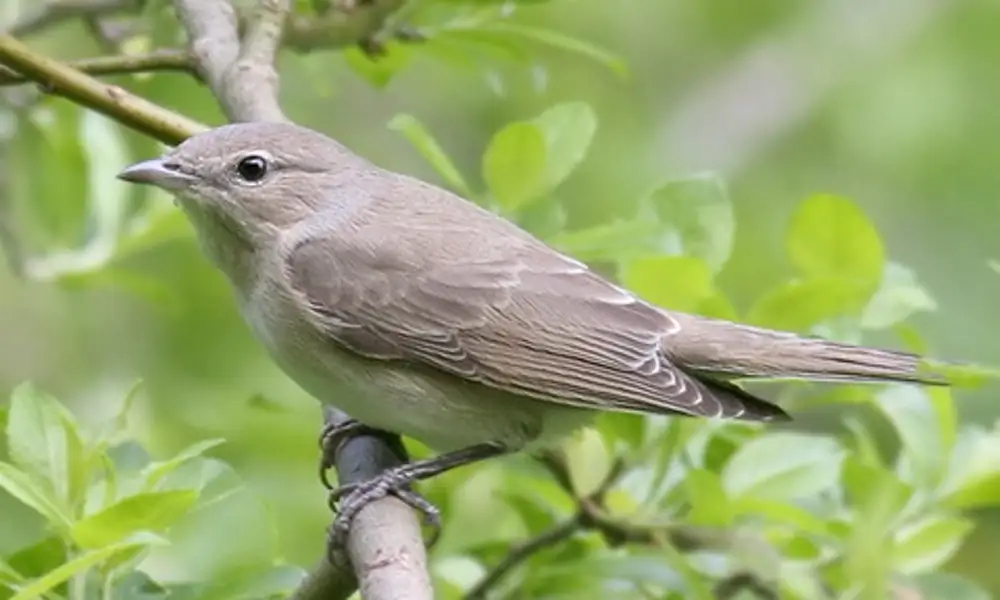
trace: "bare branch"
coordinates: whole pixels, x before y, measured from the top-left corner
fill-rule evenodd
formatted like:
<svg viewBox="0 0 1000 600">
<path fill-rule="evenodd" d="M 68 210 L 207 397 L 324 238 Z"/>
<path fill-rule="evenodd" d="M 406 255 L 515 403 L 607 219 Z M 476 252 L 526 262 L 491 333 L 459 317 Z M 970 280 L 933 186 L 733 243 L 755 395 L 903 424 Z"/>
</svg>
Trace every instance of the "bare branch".
<svg viewBox="0 0 1000 600">
<path fill-rule="evenodd" d="M 84 59 L 65 63 L 67 66 L 92 76 L 113 75 L 162 71 L 177 71 L 197 74 L 190 56 L 187 52 L 179 50 L 161 50 L 150 54 L 129 56 L 125 55 L 117 55 Z M 9 86 L 29 83 L 33 80 L 5 67 L 0 67 L 0 86 Z"/>
<path fill-rule="evenodd" d="M 124 124 L 145 134 L 170 144 L 179 143 L 194 133 L 204 130 L 206 126 L 158 106 L 119 87 L 104 84 L 79 71 L 43 56 L 38 55 L 9 35 L 0 35 L 0 63 L 22 74 L 27 78 L 39 84 L 45 89 L 115 119 Z"/>
<path fill-rule="evenodd" d="M 538 552 L 563 542 L 582 529 L 579 518 L 573 518 L 513 547 L 500 563 L 494 567 L 470 590 L 464 596 L 464 600 L 481 600 L 512 570 Z"/>
<path fill-rule="evenodd" d="M 31 35 L 58 23 L 70 19 L 84 17 L 92 17 L 96 18 L 123 11 L 136 7 L 138 3 L 134 0 L 54 0 L 44 1 L 40 0 L 33 9 L 5 29 L 4 33 L 18 37 Z"/>
<path fill-rule="evenodd" d="M 348 11 L 332 9 L 318 18 L 291 16 L 286 24 L 283 45 L 297 52 L 307 52 L 324 48 L 344 47 L 362 43 L 380 31 L 388 19 L 397 11 L 406 4 L 406 0 L 373 0 Z"/>
</svg>

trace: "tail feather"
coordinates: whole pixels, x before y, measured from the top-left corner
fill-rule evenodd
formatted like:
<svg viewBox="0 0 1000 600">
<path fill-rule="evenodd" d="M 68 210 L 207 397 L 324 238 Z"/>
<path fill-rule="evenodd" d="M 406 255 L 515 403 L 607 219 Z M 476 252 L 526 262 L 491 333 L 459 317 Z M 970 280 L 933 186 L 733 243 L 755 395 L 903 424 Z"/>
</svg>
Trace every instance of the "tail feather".
<svg viewBox="0 0 1000 600">
<path fill-rule="evenodd" d="M 795 334 L 737 324 L 692 315 L 672 313 L 680 325 L 679 331 L 665 340 L 665 353 L 679 366 L 696 371 L 738 377 L 790 378 L 833 381 L 884 382 L 892 381 L 946 386 L 947 380 L 925 370 L 922 358 L 916 354 L 880 349 L 799 336 Z"/>
</svg>

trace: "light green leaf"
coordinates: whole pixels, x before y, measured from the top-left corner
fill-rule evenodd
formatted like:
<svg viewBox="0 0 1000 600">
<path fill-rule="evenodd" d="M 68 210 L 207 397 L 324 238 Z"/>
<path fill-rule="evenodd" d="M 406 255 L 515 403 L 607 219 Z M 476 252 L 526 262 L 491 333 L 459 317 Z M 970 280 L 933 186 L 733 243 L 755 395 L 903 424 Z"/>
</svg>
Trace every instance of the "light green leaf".
<svg viewBox="0 0 1000 600">
<path fill-rule="evenodd" d="M 544 182 L 546 163 L 546 142 L 544 134 L 538 126 L 524 122 L 517 122 L 508 125 L 495 134 L 485 152 L 483 159 L 483 176 L 489 188 L 503 209 L 507 211 L 517 210 L 532 200 L 537 199 L 544 190 Z"/>
<path fill-rule="evenodd" d="M 938 572 L 940 573 L 928 573 L 917 576 L 914 581 L 920 600 L 992 600 L 992 595 L 977 584 L 957 575 Z"/>
<path fill-rule="evenodd" d="M 170 491 L 140 493 L 125 499 L 79 521 L 72 526 L 71 534 L 75 542 L 81 547 L 87 549 L 105 547 L 116 543 L 139 531 L 161 532 L 168 528 L 191 510 L 198 498 L 198 492 L 190 490 L 174 490 Z"/>
<path fill-rule="evenodd" d="M 920 487 L 932 487 L 937 485 L 946 465 L 946 450 L 943 446 L 938 424 L 935 417 L 934 408 L 925 392 L 916 386 L 904 385 L 895 385 L 885 389 L 877 396 L 875 404 L 893 425 L 901 441 L 906 464 L 912 471 L 912 478 Z"/>
<path fill-rule="evenodd" d="M 882 278 L 885 259 L 882 243 L 874 226 L 854 203 L 846 199 L 830 195 L 819 195 L 808 198 L 800 205 L 792 219 L 786 241 L 788 251 L 792 261 L 803 275 L 810 278 L 839 278 L 859 285 L 859 289 L 869 294 L 875 290 Z"/>
<path fill-rule="evenodd" d="M 863 462 L 853 455 L 849 455 L 843 462 L 841 473 L 841 482 L 847 496 L 847 500 L 859 513 L 877 507 L 886 514 L 892 514 L 894 519 L 901 513 L 913 495 L 913 488 L 901 480 L 892 472 L 879 465 Z"/>
<path fill-rule="evenodd" d="M 507 34 L 546 45 L 590 58 L 604 65 L 620 76 L 625 77 L 628 73 L 628 68 L 623 60 L 604 49 L 584 41 L 550 30 L 530 27 L 510 22 L 492 22 L 488 24 L 468 29 Z"/>
<path fill-rule="evenodd" d="M 22 575 L 5 561 L 0 558 L 0 588 L 4 587 L 8 587 L 12 588 L 22 583 L 24 579 Z"/>
<path fill-rule="evenodd" d="M 684 476 L 683 485 L 690 508 L 686 521 L 693 525 L 714 526 L 727 526 L 733 523 L 734 511 L 728 494 L 719 475 L 715 472 L 704 469 L 692 469 Z"/>
<path fill-rule="evenodd" d="M 1000 427 L 996 426 L 988 432 L 978 425 L 964 427 L 953 449 L 949 467 L 947 471 L 948 479 L 942 486 L 940 491 L 942 505 L 961 510 L 1000 505 Z"/>
<path fill-rule="evenodd" d="M 378 89 L 384 89 L 398 73 L 410 63 L 413 56 L 413 50 L 410 46 L 395 42 L 388 42 L 384 48 L 384 53 L 376 58 L 370 57 L 356 45 L 343 50 L 343 56 L 352 70 L 374 87 Z"/>
<path fill-rule="evenodd" d="M 916 523 L 896 532 L 896 544 L 894 554 L 894 564 L 897 570 L 904 573 L 914 573 L 934 570 L 941 566 L 951 558 L 960 547 L 965 538 L 971 531 L 974 525 L 972 521 L 963 517 L 943 515 L 932 515 Z"/>
<path fill-rule="evenodd" d="M 592 108 L 584 102 L 570 102 L 557 105 L 547 110 L 531 121 L 543 131 L 546 140 L 545 189 L 551 191 L 570 175 L 585 157 L 597 128 L 597 118 Z"/>
<path fill-rule="evenodd" d="M 611 467 L 612 461 L 611 457 L 600 433 L 591 428 L 581 430 L 564 444 L 564 450 L 568 468 L 575 491 L 579 497 L 586 497 L 595 492 L 603 482 Z"/>
<path fill-rule="evenodd" d="M 661 253 L 664 234 L 664 226 L 652 219 L 638 219 L 627 221 L 620 221 L 586 228 L 563 232 L 554 236 L 547 240 L 554 247 L 583 261 L 624 261 Z"/>
<path fill-rule="evenodd" d="M 857 292 L 854 286 L 840 279 L 817 278 L 803 281 L 793 281 L 781 284 L 760 296 L 749 311 L 748 320 L 753 325 L 791 331 L 805 332 L 829 319 L 852 313 L 857 307 Z"/>
<path fill-rule="evenodd" d="M 707 264 L 698 258 L 682 256 L 658 256 L 638 259 L 626 264 L 621 274 L 623 285 L 647 301 L 665 308 L 687 312 L 694 312 L 703 301 L 714 293 L 712 274 Z"/>
<path fill-rule="evenodd" d="M 744 496 L 768 500 L 793 500 L 811 497 L 835 486 L 839 477 L 840 467 L 845 451 L 835 440 L 825 437 L 794 432 L 773 432 L 763 434 L 743 444 L 725 466 L 722 472 L 723 485 L 731 496 Z"/>
<path fill-rule="evenodd" d="M 189 461 L 199 457 L 209 450 L 224 443 L 225 439 L 218 438 L 200 441 L 188 447 L 169 460 L 152 462 L 143 469 L 144 491 L 152 491 L 167 476 L 181 466 Z"/>
<path fill-rule="evenodd" d="M 120 553 L 154 545 L 162 545 L 166 542 L 160 538 L 146 534 L 141 534 L 118 543 L 85 553 L 63 564 L 45 575 L 20 588 L 9 600 L 33 600 L 41 598 L 61 584 L 67 581 L 72 577 L 87 570 Z"/>
<path fill-rule="evenodd" d="M 650 193 L 643 201 L 647 205 L 647 210 L 655 212 L 657 217 L 678 239 L 680 246 L 678 250 L 684 254 L 702 259 L 716 272 L 726 263 L 731 253 L 735 228 L 735 223 L 728 191 L 722 179 L 712 172 L 666 181 Z"/>
<path fill-rule="evenodd" d="M 457 168 L 427 129 L 413 115 L 403 114 L 398 114 L 389 122 L 388 127 L 392 130 L 402 133 L 421 155 L 435 170 L 449 186 L 459 194 L 470 200 L 475 196 Z"/>
<path fill-rule="evenodd" d="M 937 304 L 925 289 L 919 284 L 913 271 L 897 263 L 887 262 L 881 285 L 866 307 L 862 317 L 862 327 L 869 329 L 885 329 L 897 324 L 919 311 L 937 311 Z"/>
<path fill-rule="evenodd" d="M 18 386 L 12 393 L 7 433 L 10 459 L 26 473 L 43 481 L 50 486 L 63 506 L 70 507 L 81 497 L 88 478 L 84 446 L 72 415 L 54 398 L 38 390 L 29 382 Z"/>
</svg>

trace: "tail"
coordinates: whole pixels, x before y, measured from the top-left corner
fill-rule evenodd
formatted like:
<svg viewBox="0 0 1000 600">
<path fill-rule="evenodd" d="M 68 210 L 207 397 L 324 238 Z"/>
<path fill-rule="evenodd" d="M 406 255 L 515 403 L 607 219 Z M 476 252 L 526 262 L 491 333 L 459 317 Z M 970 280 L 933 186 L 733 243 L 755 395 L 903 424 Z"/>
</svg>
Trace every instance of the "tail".
<svg viewBox="0 0 1000 600">
<path fill-rule="evenodd" d="M 754 327 L 682 313 L 671 313 L 681 329 L 664 340 L 664 351 L 676 365 L 693 371 L 735 377 L 795 378 L 824 381 L 903 382 L 931 385 L 947 385 L 947 380 L 927 371 L 920 356 L 909 353 L 878 349 L 799 336 L 791 333 Z"/>
</svg>

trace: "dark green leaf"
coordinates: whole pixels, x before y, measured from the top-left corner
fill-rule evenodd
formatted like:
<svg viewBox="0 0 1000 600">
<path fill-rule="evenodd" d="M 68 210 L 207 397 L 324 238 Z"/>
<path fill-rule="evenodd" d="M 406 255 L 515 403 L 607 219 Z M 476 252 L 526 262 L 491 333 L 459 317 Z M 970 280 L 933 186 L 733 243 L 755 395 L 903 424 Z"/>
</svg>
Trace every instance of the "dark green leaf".
<svg viewBox="0 0 1000 600">
<path fill-rule="evenodd" d="M 544 190 L 546 161 L 546 142 L 544 134 L 539 127 L 531 123 L 517 122 L 508 125 L 494 135 L 483 157 L 483 176 L 492 193 L 503 209 L 507 211 L 517 210 L 530 201 L 538 198 Z"/>
<path fill-rule="evenodd" d="M 470 200 L 475 196 L 457 168 L 427 129 L 413 116 L 406 114 L 398 114 L 389 122 L 388 127 L 393 130 L 402 133 L 421 155 L 435 170 L 449 186 L 459 194 Z"/>
<path fill-rule="evenodd" d="M 873 225 L 856 205 L 847 199 L 829 195 L 819 195 L 808 198 L 801 204 L 792 219 L 786 242 L 791 259 L 803 275 L 809 278 L 838 278 L 856 283 L 869 293 L 874 292 L 882 278 L 885 259 L 881 240 Z"/>
<path fill-rule="evenodd" d="M 71 534 L 74 540 L 80 547 L 88 549 L 106 547 L 114 544 L 139 531 L 161 532 L 167 529 L 188 513 L 198 499 L 198 493 L 190 490 L 174 490 L 172 491 L 141 493 L 127 498 L 79 521 L 72 528 Z"/>
<path fill-rule="evenodd" d="M 735 225 L 729 194 L 723 182 L 718 176 L 710 173 L 667 181 L 651 192 L 643 201 L 658 218 L 678 239 L 681 253 L 703 259 L 716 273 L 725 264 L 731 254 Z"/>
<path fill-rule="evenodd" d="M 761 435 L 743 444 L 723 469 L 723 482 L 728 493 L 733 496 L 746 496 L 760 499 L 791 500 L 812 497 L 836 485 L 844 451 L 836 441 L 830 438 L 793 432 L 774 432 Z"/>
</svg>

